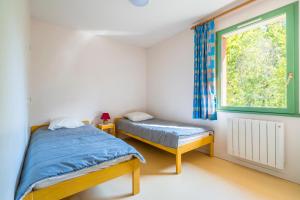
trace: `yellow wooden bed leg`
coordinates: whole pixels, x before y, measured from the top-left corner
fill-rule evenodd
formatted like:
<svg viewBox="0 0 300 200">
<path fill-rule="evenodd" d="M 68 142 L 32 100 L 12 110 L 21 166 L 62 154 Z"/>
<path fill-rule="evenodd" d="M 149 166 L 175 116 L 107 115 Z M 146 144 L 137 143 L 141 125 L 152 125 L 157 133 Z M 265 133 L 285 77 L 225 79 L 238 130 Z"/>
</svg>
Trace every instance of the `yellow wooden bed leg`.
<svg viewBox="0 0 300 200">
<path fill-rule="evenodd" d="M 210 143 L 209 148 L 210 146 L 210 157 L 213 157 L 214 155 L 214 143 L 212 143 L 214 142 Z"/>
<path fill-rule="evenodd" d="M 177 153 L 176 156 L 176 173 L 179 174 L 181 173 L 181 153 Z"/>
<path fill-rule="evenodd" d="M 132 194 L 135 195 L 139 193 L 140 191 L 140 164 L 138 160 L 137 160 L 134 165 L 134 168 L 132 174 Z"/>
<path fill-rule="evenodd" d="M 33 192 L 31 192 L 29 193 L 25 196 L 23 200 L 34 200 L 33 196 Z"/>
</svg>

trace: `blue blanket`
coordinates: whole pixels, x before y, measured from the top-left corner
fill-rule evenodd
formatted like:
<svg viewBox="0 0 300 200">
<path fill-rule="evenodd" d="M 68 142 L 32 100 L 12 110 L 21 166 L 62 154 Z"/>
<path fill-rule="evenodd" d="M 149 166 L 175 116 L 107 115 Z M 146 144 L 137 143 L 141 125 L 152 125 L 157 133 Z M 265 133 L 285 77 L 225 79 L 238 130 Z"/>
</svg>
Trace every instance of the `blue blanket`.
<svg viewBox="0 0 300 200">
<path fill-rule="evenodd" d="M 45 179 L 62 175 L 103 163 L 103 162 L 113 160 L 126 155 L 132 155 L 144 162 L 143 156 L 132 147 L 123 141 L 108 134 L 90 125 L 72 129 L 59 129 L 52 132 L 45 127 L 38 129 L 32 136 L 27 152 L 19 185 L 16 195 L 17 200 L 23 197 L 26 193 L 31 191 L 32 187 L 38 182 Z"/>
<path fill-rule="evenodd" d="M 140 137 L 158 144 L 173 148 L 177 148 L 179 145 L 179 140 L 184 139 L 198 135 L 204 134 L 208 132 L 212 133 L 213 131 L 211 128 L 203 126 L 197 126 L 184 123 L 177 122 L 173 122 L 159 119 L 154 119 L 146 120 L 138 122 L 134 122 L 124 118 L 119 120 L 117 124 L 117 128 L 126 132 L 128 132 Z"/>
</svg>

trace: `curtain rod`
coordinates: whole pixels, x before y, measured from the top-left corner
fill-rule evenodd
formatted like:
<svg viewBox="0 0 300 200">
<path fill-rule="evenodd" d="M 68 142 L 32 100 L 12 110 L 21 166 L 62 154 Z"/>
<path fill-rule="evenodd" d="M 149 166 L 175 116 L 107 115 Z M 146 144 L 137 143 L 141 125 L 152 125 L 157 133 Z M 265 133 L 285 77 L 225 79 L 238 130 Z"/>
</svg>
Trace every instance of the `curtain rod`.
<svg viewBox="0 0 300 200">
<path fill-rule="evenodd" d="M 250 0 L 246 1 L 234 7 L 224 11 L 219 14 L 216 15 L 208 18 L 202 21 L 195 24 L 191 27 L 192 30 L 196 28 L 197 26 L 202 25 L 212 20 L 216 19 L 225 15 L 229 13 L 239 9 L 251 3 L 257 1 L 255 0 Z"/>
</svg>

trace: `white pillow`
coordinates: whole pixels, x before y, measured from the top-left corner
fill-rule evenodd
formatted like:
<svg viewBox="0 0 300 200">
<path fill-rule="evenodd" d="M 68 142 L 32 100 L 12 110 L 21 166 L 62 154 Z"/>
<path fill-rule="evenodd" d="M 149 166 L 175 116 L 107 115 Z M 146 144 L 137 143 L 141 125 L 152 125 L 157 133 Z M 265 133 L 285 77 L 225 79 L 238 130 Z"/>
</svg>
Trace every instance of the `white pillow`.
<svg viewBox="0 0 300 200">
<path fill-rule="evenodd" d="M 51 121 L 49 126 L 48 129 L 53 130 L 59 129 L 62 128 L 75 128 L 79 127 L 84 126 L 84 123 L 78 120 L 70 118 L 57 118 L 59 119 L 55 119 Z"/>
<path fill-rule="evenodd" d="M 142 121 L 150 119 L 153 119 L 154 117 L 146 113 L 142 112 L 132 112 L 130 113 L 126 113 L 128 114 L 124 115 L 124 117 L 130 120 L 135 122 Z"/>
</svg>

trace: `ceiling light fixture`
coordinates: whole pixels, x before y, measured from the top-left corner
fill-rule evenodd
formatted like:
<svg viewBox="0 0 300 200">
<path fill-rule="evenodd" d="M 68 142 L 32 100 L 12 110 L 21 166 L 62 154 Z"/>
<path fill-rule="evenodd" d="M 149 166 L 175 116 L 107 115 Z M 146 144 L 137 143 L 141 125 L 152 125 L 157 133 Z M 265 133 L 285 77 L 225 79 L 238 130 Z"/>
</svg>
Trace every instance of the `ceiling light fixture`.
<svg viewBox="0 0 300 200">
<path fill-rule="evenodd" d="M 142 7 L 146 6 L 149 2 L 151 0 L 129 0 L 132 4 L 138 7 Z"/>
</svg>

